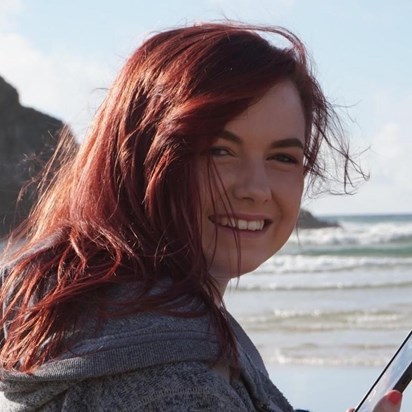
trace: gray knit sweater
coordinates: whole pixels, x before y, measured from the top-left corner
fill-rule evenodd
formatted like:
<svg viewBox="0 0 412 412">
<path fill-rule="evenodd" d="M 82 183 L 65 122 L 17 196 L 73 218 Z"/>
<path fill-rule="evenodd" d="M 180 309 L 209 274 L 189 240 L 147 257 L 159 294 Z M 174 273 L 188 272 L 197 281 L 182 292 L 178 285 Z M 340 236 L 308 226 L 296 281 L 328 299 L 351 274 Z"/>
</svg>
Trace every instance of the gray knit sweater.
<svg viewBox="0 0 412 412">
<path fill-rule="evenodd" d="M 231 322 L 237 338 L 240 357 L 241 374 L 239 378 L 226 379 L 211 367 L 217 351 L 216 340 L 210 331 L 206 317 L 183 318 L 146 313 L 110 319 L 93 337 L 81 340 L 70 352 L 58 359 L 47 363 L 32 375 L 0 372 L 0 390 L 5 398 L 0 400 L 0 412 L 42 411 L 47 412 L 68 411 L 72 412 L 169 411 L 215 411 L 235 412 L 257 411 L 290 412 L 294 410 L 270 380 L 261 358 L 251 341 L 232 317 Z"/>
</svg>

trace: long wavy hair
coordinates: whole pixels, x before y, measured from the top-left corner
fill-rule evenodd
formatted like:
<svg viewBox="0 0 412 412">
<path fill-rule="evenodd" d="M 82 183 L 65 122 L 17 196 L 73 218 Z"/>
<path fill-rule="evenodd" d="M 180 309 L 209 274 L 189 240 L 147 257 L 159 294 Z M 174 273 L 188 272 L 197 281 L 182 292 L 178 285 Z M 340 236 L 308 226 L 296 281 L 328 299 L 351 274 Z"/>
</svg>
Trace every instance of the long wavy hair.
<svg viewBox="0 0 412 412">
<path fill-rule="evenodd" d="M 236 354 L 235 342 L 224 306 L 220 303 L 216 286 L 208 271 L 201 244 L 200 205 L 196 165 L 228 122 L 256 101 L 273 85 L 284 80 L 292 80 L 300 93 L 306 121 L 305 170 L 308 188 L 318 189 L 333 180 L 343 183 L 344 191 L 351 180 L 350 169 L 360 170 L 350 156 L 336 116 L 311 71 L 304 45 L 294 34 L 282 28 L 249 26 L 231 22 L 202 24 L 160 32 L 143 43 L 126 62 L 94 118 L 85 140 L 78 149 L 62 145 L 59 158 L 61 164 L 57 172 L 49 164 L 40 192 L 38 203 L 8 248 L 6 260 L 7 272 L 1 290 L 1 300 L 4 304 L 1 326 L 6 330 L 1 343 L 0 361 L 3 368 L 31 372 L 67 348 L 67 337 L 78 327 L 84 307 L 94 304 L 103 319 L 114 314 L 104 310 L 108 302 L 107 291 L 115 284 L 135 283 L 141 285 L 132 300 L 118 307 L 119 312 L 155 311 L 183 316 L 197 316 L 206 307 L 223 355 L 230 356 Z M 198 311 L 185 312 L 178 309 L 194 299 L 202 301 Z M 151 291 L 164 276 L 169 279 L 168 286 L 154 295 Z M 270 36 L 279 42 L 278 46 L 266 39 Z"/>
</svg>

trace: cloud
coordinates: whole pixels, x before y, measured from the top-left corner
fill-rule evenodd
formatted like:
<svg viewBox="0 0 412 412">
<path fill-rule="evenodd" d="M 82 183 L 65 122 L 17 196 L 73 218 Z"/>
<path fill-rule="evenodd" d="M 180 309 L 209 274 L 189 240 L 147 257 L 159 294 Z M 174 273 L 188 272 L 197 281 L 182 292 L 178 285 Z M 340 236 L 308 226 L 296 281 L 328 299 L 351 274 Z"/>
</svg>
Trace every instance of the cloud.
<svg viewBox="0 0 412 412">
<path fill-rule="evenodd" d="M 55 51 L 43 50 L 38 47 L 28 38 L 19 33 L 19 15 L 24 11 L 23 0 L 0 0 L 0 75 L 18 90 L 21 103 L 59 118 L 70 125 L 77 136 L 81 139 L 94 112 L 105 94 L 101 89 L 109 86 L 117 70 L 113 63 L 100 61 L 96 58 L 87 55 L 61 50 Z"/>
<path fill-rule="evenodd" d="M 114 75 L 114 69 L 109 65 L 86 56 L 70 54 L 63 51 L 56 53 L 47 53 L 38 49 L 27 39 L 20 35 L 10 32 L 6 33 L 2 32 L 0 36 L 0 74 L 7 81 L 17 88 L 20 94 L 21 103 L 60 118 L 71 125 L 77 135 L 82 135 L 96 107 L 99 103 L 104 93 L 96 91 L 96 88 L 107 87 Z"/>
<path fill-rule="evenodd" d="M 369 101 L 371 120 L 367 139 L 371 148 L 361 156 L 366 169 L 370 174 L 370 180 L 362 185 L 354 196 L 327 196 L 310 201 L 306 200 L 303 204 L 316 214 L 365 213 L 412 213 L 412 140 L 410 136 L 412 128 L 412 119 L 409 114 L 412 106 L 412 91 L 386 90 L 375 94 Z"/>
<path fill-rule="evenodd" d="M 410 182 L 412 174 L 412 165 L 411 161 L 412 151 L 412 141 L 410 135 L 412 128 L 412 120 L 409 114 L 410 108 L 412 105 L 412 93 L 404 95 L 402 98 L 392 96 L 391 94 L 385 93 L 377 96 L 377 107 L 376 114 L 377 118 L 383 120 L 377 131 L 371 139 L 371 148 L 370 161 L 372 162 L 371 179 L 377 180 L 383 185 L 390 187 L 396 187 L 401 192 L 410 192 L 412 201 L 412 186 Z"/>
<path fill-rule="evenodd" d="M 412 128 L 412 120 L 409 113 L 412 102 L 412 93 L 401 93 L 393 91 L 386 91 L 375 95 L 374 100 L 375 105 L 372 109 L 370 115 L 374 118 L 375 130 L 371 132 L 369 137 L 370 149 L 365 155 L 370 173 L 370 180 L 363 185 L 355 196 L 348 200 L 342 200 L 349 209 L 358 212 L 412 212 L 412 187 L 411 183 L 412 171 L 412 141 L 410 135 Z M 342 207 L 343 203 L 335 199 L 335 207 Z M 333 211 L 332 203 L 326 208 Z"/>
<path fill-rule="evenodd" d="M 0 5 L 0 27 L 4 30 L 11 27 L 13 21 L 12 16 L 18 14 L 23 10 L 23 5 L 21 0 L 1 0 Z"/>
</svg>

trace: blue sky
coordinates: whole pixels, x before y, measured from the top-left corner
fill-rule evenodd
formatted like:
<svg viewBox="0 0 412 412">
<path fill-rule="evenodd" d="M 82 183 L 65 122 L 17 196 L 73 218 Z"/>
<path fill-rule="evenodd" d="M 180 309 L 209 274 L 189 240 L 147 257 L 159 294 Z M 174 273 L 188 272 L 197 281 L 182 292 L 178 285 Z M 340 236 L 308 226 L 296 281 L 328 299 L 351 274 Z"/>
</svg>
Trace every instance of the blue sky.
<svg viewBox="0 0 412 412">
<path fill-rule="evenodd" d="M 320 199 L 305 201 L 304 205 L 316 214 L 412 212 L 412 44 L 412 2 L 405 0 L 393 2 L 378 0 L 233 0 L 171 0 L 167 1 L 127 0 L 108 1 L 104 0 L 56 0 L 52 2 L 44 0 L 0 0 L 0 74 L 18 89 L 22 103 L 58 117 L 72 125 L 78 136 L 83 135 L 91 116 L 126 57 L 152 32 L 196 21 L 217 20 L 225 17 L 249 22 L 286 26 L 302 38 L 314 59 L 317 74 L 327 96 L 334 102 L 345 107 L 346 128 L 352 139 L 354 149 L 370 148 L 363 158 L 363 164 L 370 171 L 371 179 L 361 187 L 356 195 L 343 197 L 324 196 Z"/>
</svg>

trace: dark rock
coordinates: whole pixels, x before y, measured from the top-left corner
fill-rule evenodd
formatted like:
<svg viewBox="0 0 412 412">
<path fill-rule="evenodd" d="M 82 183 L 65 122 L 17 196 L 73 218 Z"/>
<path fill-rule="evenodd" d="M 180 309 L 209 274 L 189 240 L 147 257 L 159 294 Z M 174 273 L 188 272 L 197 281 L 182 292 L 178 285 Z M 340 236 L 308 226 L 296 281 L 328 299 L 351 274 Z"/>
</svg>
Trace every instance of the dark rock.
<svg viewBox="0 0 412 412">
<path fill-rule="evenodd" d="M 17 200 L 22 187 L 31 179 L 38 175 L 42 167 L 55 150 L 58 139 L 59 131 L 65 126 L 61 121 L 31 108 L 21 106 L 17 90 L 0 77 L 0 238 L 8 234 L 10 230 L 20 223 L 27 215 L 35 199 L 35 187 L 30 187 L 16 206 Z"/>
<path fill-rule="evenodd" d="M 316 229 L 332 227 L 340 227 L 340 225 L 336 222 L 331 222 L 319 219 L 314 216 L 308 211 L 304 209 L 301 209 L 300 214 L 298 220 L 297 227 L 301 229 Z"/>
</svg>

